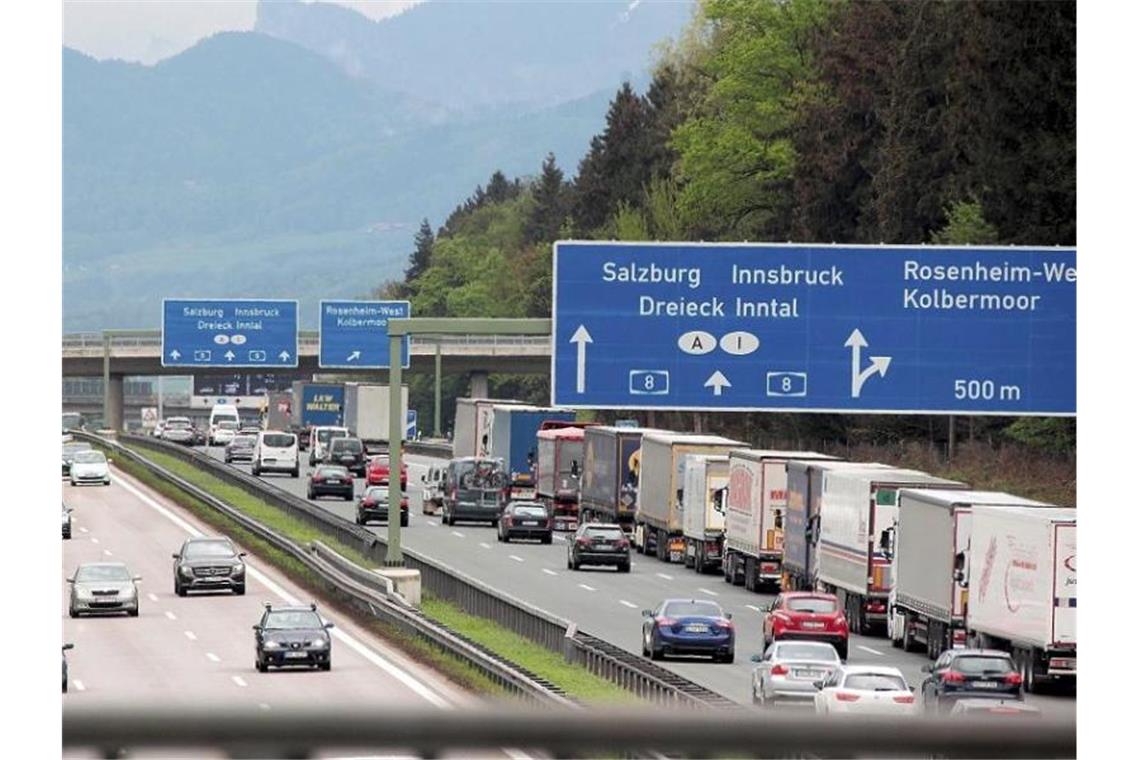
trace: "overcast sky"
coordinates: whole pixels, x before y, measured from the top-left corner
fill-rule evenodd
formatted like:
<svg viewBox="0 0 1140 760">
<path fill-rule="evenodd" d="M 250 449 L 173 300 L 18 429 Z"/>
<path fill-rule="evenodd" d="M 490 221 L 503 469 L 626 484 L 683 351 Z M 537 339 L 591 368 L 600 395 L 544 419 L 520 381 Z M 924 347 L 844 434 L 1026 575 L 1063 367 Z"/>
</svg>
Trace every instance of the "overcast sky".
<svg viewBox="0 0 1140 760">
<path fill-rule="evenodd" d="M 64 44 L 99 59 L 113 58 L 150 63 L 175 54 L 191 46 L 204 37 L 221 31 L 250 30 L 255 22 L 257 0 L 64 0 Z M 371 18 L 378 19 L 401 12 L 422 0 L 320 0 L 355 8 Z"/>
</svg>

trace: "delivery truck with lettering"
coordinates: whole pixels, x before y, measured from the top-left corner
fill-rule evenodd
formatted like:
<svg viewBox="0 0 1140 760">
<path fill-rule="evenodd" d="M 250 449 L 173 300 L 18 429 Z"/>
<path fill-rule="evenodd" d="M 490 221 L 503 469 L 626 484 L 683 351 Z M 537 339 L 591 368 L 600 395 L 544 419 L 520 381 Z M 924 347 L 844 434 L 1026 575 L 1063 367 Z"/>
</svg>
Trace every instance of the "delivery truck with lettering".
<svg viewBox="0 0 1140 760">
<path fill-rule="evenodd" d="M 747 444 L 719 436 L 685 433 L 655 432 L 642 435 L 640 484 L 635 517 L 634 543 L 640 553 L 656 555 L 659 560 L 667 562 L 682 562 L 685 550 L 682 519 L 682 501 L 685 457 L 692 455 L 726 455 L 734 448 L 747 448 Z"/>
<path fill-rule="evenodd" d="M 489 457 L 492 445 L 494 416 L 493 412 L 496 405 L 505 405 L 526 406 L 524 402 L 507 399 L 457 398 L 453 440 L 453 457 L 472 456 L 482 458 Z"/>
<path fill-rule="evenodd" d="M 1055 507 L 1006 507 L 978 506 L 973 511 L 970 530 L 969 593 L 966 615 L 968 645 L 1009 651 L 1021 673 L 1025 690 L 1032 693 L 1049 683 L 1075 688 L 1077 663 L 1076 658 L 1077 591 L 1076 576 L 1076 509 Z"/>
<path fill-rule="evenodd" d="M 627 532 L 632 532 L 635 518 L 641 465 L 642 436 L 647 433 L 666 432 L 650 428 L 615 426 L 586 427 L 584 438 L 584 467 L 581 479 L 580 502 L 581 520 L 620 523 Z"/>
<path fill-rule="evenodd" d="M 728 454 L 729 481 L 726 501 L 723 570 L 725 580 L 754 592 L 779 586 L 782 577 L 785 534 L 785 514 L 787 506 L 787 464 L 789 460 L 814 461 L 835 461 L 834 457 L 813 452 L 741 449 Z"/>
<path fill-rule="evenodd" d="M 725 501 L 729 475 L 729 456 L 690 455 L 685 457 L 682 494 L 682 531 L 685 543 L 684 564 L 701 574 L 711 570 L 719 570 L 722 558 L 725 524 Z"/>
<path fill-rule="evenodd" d="M 337 383 L 317 383 L 305 381 L 295 381 L 292 385 L 292 428 L 304 442 L 309 438 L 308 431 L 317 426 L 342 426 L 344 418 L 344 385 Z"/>
<path fill-rule="evenodd" d="M 386 450 L 390 437 L 390 386 L 386 385 L 349 382 L 345 385 L 344 408 L 344 426 L 348 428 L 351 434 L 361 439 L 366 448 L 374 450 Z M 407 425 L 408 386 L 400 386 L 400 430 L 401 440 L 406 439 Z"/>
<path fill-rule="evenodd" d="M 1051 505 L 1010 494 L 994 491 L 918 489 L 903 488 L 898 493 L 898 524 L 894 535 L 892 562 L 894 581 L 889 604 L 888 636 L 894 646 L 910 651 L 923 649 L 932 660 L 949 648 L 965 646 L 966 638 L 966 611 L 968 603 L 968 573 L 972 546 L 971 539 L 972 511 L 979 506 L 1008 507 L 1046 507 Z"/>
<path fill-rule="evenodd" d="M 572 410 L 547 407 L 496 404 L 492 406 L 491 445 L 490 456 L 503 459 L 510 484 L 511 499 L 532 499 L 536 497 L 535 468 L 537 461 L 538 432 L 542 429 L 552 429 L 559 426 L 551 424 L 557 422 L 572 426 L 576 413 Z"/>
</svg>

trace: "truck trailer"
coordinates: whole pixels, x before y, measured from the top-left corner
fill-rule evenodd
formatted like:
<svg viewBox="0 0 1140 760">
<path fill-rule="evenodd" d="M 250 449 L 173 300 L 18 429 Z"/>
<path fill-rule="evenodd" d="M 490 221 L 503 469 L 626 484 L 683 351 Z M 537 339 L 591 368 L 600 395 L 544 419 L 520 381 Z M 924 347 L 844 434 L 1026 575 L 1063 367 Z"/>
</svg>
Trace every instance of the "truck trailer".
<svg viewBox="0 0 1140 760">
<path fill-rule="evenodd" d="M 345 386 L 343 425 L 368 446 L 378 448 L 386 446 L 390 437 L 390 385 L 354 383 L 349 382 Z M 401 420 L 400 431 L 402 441 L 406 437 L 407 425 L 408 387 L 403 385 L 400 390 Z"/>
<path fill-rule="evenodd" d="M 967 490 L 911 489 L 899 490 L 898 500 L 899 518 L 893 542 L 892 560 L 894 583 L 888 608 L 888 635 L 893 645 L 911 652 L 923 647 L 931 659 L 935 659 L 946 649 L 965 646 L 972 511 L 979 506 L 999 506 L 1046 507 L 1051 505 L 1000 492 Z"/>
<path fill-rule="evenodd" d="M 561 530 L 576 529 L 578 521 L 579 499 L 579 486 L 584 458 L 584 429 L 575 427 L 543 430 L 537 433 L 538 457 L 536 471 L 536 485 L 537 497 L 554 517 L 555 528 Z"/>
<path fill-rule="evenodd" d="M 920 488 L 965 489 L 967 485 L 914 470 L 889 468 L 885 469 L 839 469 L 823 472 L 819 517 L 819 556 L 814 584 L 816 589 L 836 594 L 845 611 L 851 632 L 864 634 L 874 631 L 886 635 L 889 597 L 893 584 L 890 556 L 899 511 L 898 492 L 901 488 Z"/>
<path fill-rule="evenodd" d="M 785 528 L 785 514 L 787 506 L 787 465 L 789 460 L 812 461 L 837 461 L 832 457 L 811 451 L 749 450 L 733 450 L 729 455 L 729 483 L 726 503 L 724 545 L 722 568 L 725 580 L 755 592 L 765 587 L 779 586 L 782 578 Z"/>
<path fill-rule="evenodd" d="M 695 569 L 698 575 L 710 570 L 719 569 L 722 560 L 725 525 L 725 501 L 729 477 L 729 456 L 690 455 L 685 457 L 682 502 L 682 530 L 685 543 L 684 564 Z"/>
<path fill-rule="evenodd" d="M 537 432 L 554 422 L 571 424 L 576 415 L 575 411 L 550 407 L 507 405 L 495 404 L 492 408 L 491 443 L 491 456 L 503 459 L 509 480 L 511 499 L 533 499 L 536 495 L 534 473 L 537 462 Z"/>
<path fill-rule="evenodd" d="M 264 430 L 286 431 L 290 430 L 293 418 L 293 394 L 288 391 L 269 391 L 265 397 L 265 419 Z"/>
<path fill-rule="evenodd" d="M 306 442 L 300 448 L 307 449 L 308 432 L 311 428 L 319 426 L 344 426 L 344 409 L 345 385 L 337 383 L 317 383 L 305 381 L 295 381 L 292 385 L 292 427 L 294 432 L 298 434 L 300 440 Z"/>
<path fill-rule="evenodd" d="M 456 404 L 456 411 L 453 440 L 453 458 L 472 456 L 482 458 L 488 457 L 491 451 L 493 431 L 493 406 L 498 405 L 526 406 L 524 402 L 506 399 L 458 398 Z"/>
<path fill-rule="evenodd" d="M 627 532 L 632 532 L 637 503 L 640 472 L 642 437 L 645 433 L 664 432 L 652 428 L 600 426 L 585 428 L 584 445 L 584 468 L 581 480 L 580 505 L 583 520 L 596 520 L 621 524 Z"/>
<path fill-rule="evenodd" d="M 734 448 L 747 448 L 747 444 L 719 436 L 681 433 L 655 432 L 642 435 L 640 484 L 635 517 L 634 543 L 640 553 L 655 553 L 659 560 L 669 562 L 681 562 L 684 556 L 685 546 L 683 534 L 681 497 L 683 493 L 684 461 L 688 455 L 726 455 Z"/>
<path fill-rule="evenodd" d="M 1075 688 L 1076 678 L 1076 509 L 1055 507 L 1003 507 L 981 506 L 974 508 L 971 520 L 969 579 L 970 594 L 966 612 L 967 640 L 972 646 L 1008 650 L 1021 671 L 1024 687 L 1029 692 L 1038 691 L 1047 681 Z"/>
</svg>

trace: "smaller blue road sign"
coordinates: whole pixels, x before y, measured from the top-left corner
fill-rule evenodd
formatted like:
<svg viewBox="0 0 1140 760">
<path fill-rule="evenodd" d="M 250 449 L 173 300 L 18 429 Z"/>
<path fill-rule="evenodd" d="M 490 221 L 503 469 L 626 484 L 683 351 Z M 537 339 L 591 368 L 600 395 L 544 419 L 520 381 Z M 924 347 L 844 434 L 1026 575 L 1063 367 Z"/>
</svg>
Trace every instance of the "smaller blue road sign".
<svg viewBox="0 0 1140 760">
<path fill-rule="evenodd" d="M 164 299 L 163 306 L 161 364 L 165 367 L 226 367 L 291 368 L 298 366 L 298 306 L 296 300 L 218 299 Z"/>
<path fill-rule="evenodd" d="M 409 301 L 341 301 L 321 300 L 320 305 L 320 335 L 319 366 L 324 369 L 385 369 L 390 367 L 388 324 L 389 318 L 409 318 L 411 310 Z M 410 341 L 405 335 L 402 346 L 402 368 L 410 368 Z"/>
<path fill-rule="evenodd" d="M 412 409 L 407 410 L 406 429 L 405 438 L 408 440 L 413 440 L 417 438 L 418 422 L 417 410 Z"/>
</svg>

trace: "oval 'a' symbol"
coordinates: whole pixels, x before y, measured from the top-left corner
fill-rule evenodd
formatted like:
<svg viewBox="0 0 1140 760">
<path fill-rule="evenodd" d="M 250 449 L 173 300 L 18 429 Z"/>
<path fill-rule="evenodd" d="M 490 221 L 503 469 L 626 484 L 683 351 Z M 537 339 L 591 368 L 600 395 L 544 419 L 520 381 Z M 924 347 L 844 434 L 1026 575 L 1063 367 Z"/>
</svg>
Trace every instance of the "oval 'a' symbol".
<svg viewBox="0 0 1140 760">
<path fill-rule="evenodd" d="M 720 341 L 720 348 L 727 353 L 734 355 L 746 355 L 755 351 L 759 348 L 760 342 L 758 337 L 746 331 L 734 331 L 723 336 Z"/>
<path fill-rule="evenodd" d="M 678 346 L 683 352 L 693 355 L 700 355 L 707 354 L 715 350 L 717 343 L 716 337 L 710 333 L 702 331 L 689 331 L 680 336 L 678 340 Z"/>
<path fill-rule="evenodd" d="M 213 337 L 214 342 L 219 345 L 225 345 L 229 343 L 230 339 L 229 335 L 222 334 L 218 334 Z"/>
</svg>

